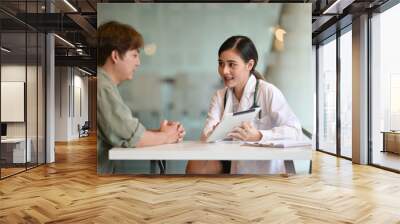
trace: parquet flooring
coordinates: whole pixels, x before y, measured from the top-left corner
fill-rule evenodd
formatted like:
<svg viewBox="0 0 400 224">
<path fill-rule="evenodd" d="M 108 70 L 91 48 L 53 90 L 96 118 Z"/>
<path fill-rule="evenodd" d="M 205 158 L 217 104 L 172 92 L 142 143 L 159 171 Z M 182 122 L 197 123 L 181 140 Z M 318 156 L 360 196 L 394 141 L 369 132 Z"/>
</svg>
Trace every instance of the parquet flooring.
<svg viewBox="0 0 400 224">
<path fill-rule="evenodd" d="M 25 170 L 25 167 L 21 168 L 10 168 L 6 167 L 8 168 L 1 168 L 1 173 L 2 177 L 6 177 L 14 174 Z"/>
<path fill-rule="evenodd" d="M 368 166 L 354 165 L 349 161 L 318 152 L 314 152 L 313 167 L 313 175 L 277 176 L 169 176 L 165 177 L 155 176 L 111 176 L 99 177 L 96 173 L 96 145 L 94 136 L 82 140 L 56 146 L 56 163 L 42 166 L 0 181 L 0 223 L 214 223 L 365 223 L 400 223 L 400 175 Z"/>
</svg>

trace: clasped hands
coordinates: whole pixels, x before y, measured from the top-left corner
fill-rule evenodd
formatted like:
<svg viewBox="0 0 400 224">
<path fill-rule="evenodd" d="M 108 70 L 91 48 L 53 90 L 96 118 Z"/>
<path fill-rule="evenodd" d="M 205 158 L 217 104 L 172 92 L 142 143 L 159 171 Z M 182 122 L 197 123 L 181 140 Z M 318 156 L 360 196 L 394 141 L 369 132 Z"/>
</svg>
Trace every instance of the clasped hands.
<svg viewBox="0 0 400 224">
<path fill-rule="evenodd" d="M 182 124 L 180 122 L 163 120 L 160 124 L 160 129 L 159 131 L 165 134 L 167 139 L 166 140 L 167 143 L 177 143 L 182 142 L 184 137 L 186 133 L 184 128 Z"/>
</svg>

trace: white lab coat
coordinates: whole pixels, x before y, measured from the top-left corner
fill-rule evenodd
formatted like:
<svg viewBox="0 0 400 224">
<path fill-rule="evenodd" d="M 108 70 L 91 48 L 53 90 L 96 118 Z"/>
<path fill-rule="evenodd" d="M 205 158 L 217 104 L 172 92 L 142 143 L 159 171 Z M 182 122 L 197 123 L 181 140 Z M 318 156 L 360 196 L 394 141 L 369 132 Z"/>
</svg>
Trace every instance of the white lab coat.
<svg viewBox="0 0 400 224">
<path fill-rule="evenodd" d="M 283 139 L 301 140 L 302 136 L 302 132 L 300 123 L 296 116 L 291 109 L 280 90 L 273 85 L 263 80 L 259 80 L 259 84 L 256 101 L 261 110 L 261 119 L 258 115 L 253 122 L 253 126 L 261 132 L 262 136 L 260 143 L 270 140 Z M 212 132 L 215 125 L 218 124 L 225 113 L 237 112 L 247 110 L 253 105 L 253 98 L 255 93 L 256 79 L 254 75 L 251 75 L 247 82 L 240 102 L 236 97 L 231 89 L 226 87 L 217 91 L 212 98 L 208 113 L 208 116 L 201 137 L 202 140 L 206 139 Z M 272 161 L 232 161 L 231 174 L 274 174 L 286 172 L 283 160 L 274 160 Z M 226 108 L 224 108 L 224 97 L 227 90 Z"/>
</svg>

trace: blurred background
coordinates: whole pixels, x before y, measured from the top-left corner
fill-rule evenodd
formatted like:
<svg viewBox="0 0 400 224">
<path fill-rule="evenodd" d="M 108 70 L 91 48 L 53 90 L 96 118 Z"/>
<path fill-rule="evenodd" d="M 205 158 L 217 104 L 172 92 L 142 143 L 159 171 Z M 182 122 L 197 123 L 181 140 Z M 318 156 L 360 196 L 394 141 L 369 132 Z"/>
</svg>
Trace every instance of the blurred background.
<svg viewBox="0 0 400 224">
<path fill-rule="evenodd" d="M 172 4 L 118 4 L 103 3 L 97 5 L 98 15 L 97 20 L 99 25 L 110 20 L 114 20 L 131 25 L 143 35 L 146 44 L 141 54 L 141 65 L 133 80 L 123 83 L 120 87 L 120 92 L 124 99 L 144 125 L 148 128 L 158 128 L 162 119 L 178 120 L 184 124 L 187 134 L 185 140 L 198 140 L 206 118 L 209 105 L 212 96 L 216 90 L 223 87 L 217 71 L 218 50 L 221 44 L 229 37 L 235 35 L 246 35 L 255 43 L 259 56 L 259 61 L 256 69 L 265 76 L 267 80 L 277 86 L 283 93 L 305 129 L 312 133 L 313 121 L 313 97 L 315 85 L 311 68 L 312 47 L 311 36 L 311 4 L 293 4 L 287 3 L 261 4 L 222 4 L 214 3 L 206 4 L 202 3 Z"/>
<path fill-rule="evenodd" d="M 246 35 L 255 43 L 259 56 L 259 61 L 256 69 L 281 90 L 287 99 L 289 104 L 299 118 L 305 130 L 311 133 L 313 128 L 313 97 L 315 86 L 313 74 L 311 70 L 312 45 L 311 18 L 311 4 L 299 4 L 281 3 L 267 4 L 263 3 L 245 4 L 202 3 L 138 4 L 118 4 L 103 3 L 97 5 L 98 14 L 97 21 L 99 25 L 107 21 L 114 20 L 131 25 L 143 35 L 145 42 L 145 46 L 141 53 L 141 65 L 132 80 L 125 82 L 119 87 L 122 97 L 142 123 L 148 128 L 158 128 L 162 119 L 177 120 L 183 123 L 187 134 L 184 140 L 198 140 L 205 122 L 211 98 L 215 91 L 223 86 L 217 70 L 218 50 L 221 44 L 229 37 L 235 35 Z M 167 161 L 167 173 L 184 173 L 186 161 Z M 131 171 L 141 173 L 148 171 L 150 164 L 146 161 L 139 161 L 132 165 Z"/>
</svg>

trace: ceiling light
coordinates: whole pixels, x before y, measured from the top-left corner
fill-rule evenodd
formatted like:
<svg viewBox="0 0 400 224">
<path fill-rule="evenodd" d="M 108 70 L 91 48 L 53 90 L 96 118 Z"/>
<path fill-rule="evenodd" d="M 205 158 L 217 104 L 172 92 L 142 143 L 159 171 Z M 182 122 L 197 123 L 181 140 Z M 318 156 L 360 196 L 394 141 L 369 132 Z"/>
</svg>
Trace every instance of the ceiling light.
<svg viewBox="0 0 400 224">
<path fill-rule="evenodd" d="M 78 67 L 78 71 L 79 70 L 84 73 L 90 76 L 93 75 L 87 71 L 82 69 Z"/>
<path fill-rule="evenodd" d="M 356 0 L 337 0 L 332 4 L 328 7 L 328 8 L 324 10 L 322 14 L 342 14 L 344 9 L 346 8 L 354 2 Z"/>
<path fill-rule="evenodd" d="M 62 41 L 66 44 L 73 48 L 75 48 L 75 45 L 74 45 L 65 39 L 60 36 L 56 34 L 53 35 Z"/>
<path fill-rule="evenodd" d="M 1 47 L 1 49 L 0 47 L 1 51 L 3 51 L 7 53 L 10 53 L 12 51 L 4 47 Z"/>
<path fill-rule="evenodd" d="M 68 5 L 74 12 L 78 12 L 78 10 L 69 2 L 67 1 L 69 0 L 64 0 L 64 3 Z"/>
</svg>

